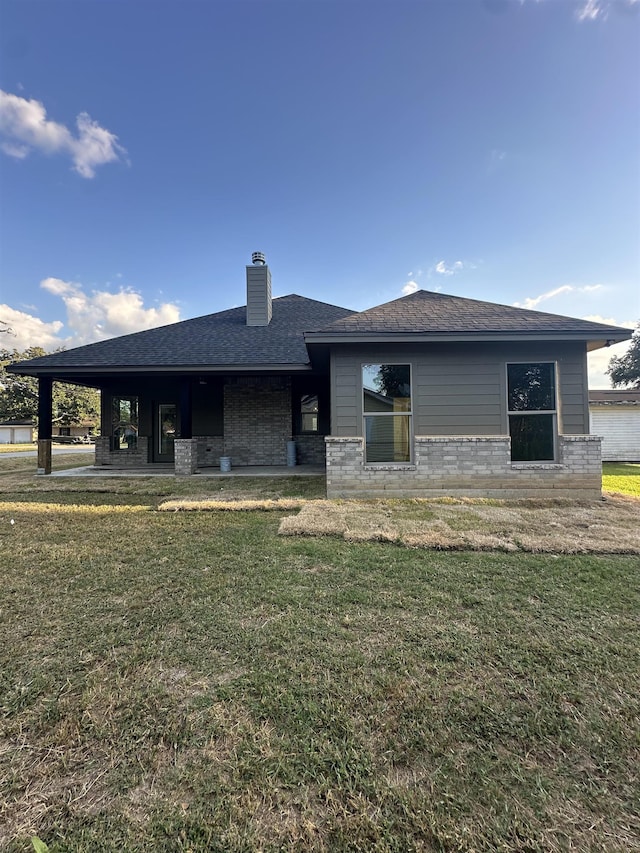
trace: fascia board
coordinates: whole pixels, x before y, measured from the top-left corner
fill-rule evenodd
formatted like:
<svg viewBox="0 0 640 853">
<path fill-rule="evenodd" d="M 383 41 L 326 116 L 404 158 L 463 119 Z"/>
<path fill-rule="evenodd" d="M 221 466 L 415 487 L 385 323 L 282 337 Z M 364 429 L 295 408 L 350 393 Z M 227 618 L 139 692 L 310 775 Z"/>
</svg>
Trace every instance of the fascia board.
<svg viewBox="0 0 640 853">
<path fill-rule="evenodd" d="M 336 335 L 312 333 L 305 334 L 305 343 L 349 344 L 354 343 L 441 343 L 523 341 L 590 341 L 596 344 L 593 349 L 606 346 L 608 341 L 618 342 L 630 339 L 633 330 L 620 331 L 614 328 L 611 332 L 604 333 L 570 332 L 528 332 L 524 331 L 463 333 L 444 334 L 440 333 L 370 333 Z"/>
<path fill-rule="evenodd" d="M 219 374 L 240 373 L 280 373 L 307 372 L 312 370 L 311 364 L 289 364 L 205 365 L 188 365 L 148 366 L 144 365 L 114 366 L 98 366 L 94 367 L 80 366 L 53 366 L 33 367 L 29 369 L 25 362 L 25 367 L 20 370 L 20 364 L 12 365 L 7 368 L 8 372 L 29 376 L 47 376 L 51 375 L 62 376 L 68 375 L 81 376 L 95 375 L 97 376 L 131 374 L 205 374 L 215 373 Z"/>
</svg>

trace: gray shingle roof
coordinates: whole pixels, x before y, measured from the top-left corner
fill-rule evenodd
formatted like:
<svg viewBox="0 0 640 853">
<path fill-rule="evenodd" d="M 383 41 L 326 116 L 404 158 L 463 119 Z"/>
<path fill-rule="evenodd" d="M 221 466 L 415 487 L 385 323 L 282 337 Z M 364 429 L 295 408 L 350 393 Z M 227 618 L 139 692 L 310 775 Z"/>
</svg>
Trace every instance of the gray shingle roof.
<svg viewBox="0 0 640 853">
<path fill-rule="evenodd" d="M 296 295 L 274 298 L 272 320 L 268 326 L 247 326 L 244 306 L 60 352 L 14 365 L 9 370 L 33 375 L 56 371 L 60 376 L 73 374 L 75 368 L 83 372 L 136 369 L 166 370 L 235 367 L 302 367 L 310 364 L 306 343 L 317 343 L 326 340 L 390 338 L 396 335 L 491 337 L 548 334 L 571 338 L 623 340 L 631 336 L 631 330 L 567 317 L 422 290 L 363 312 L 357 312 Z"/>
<path fill-rule="evenodd" d="M 630 336 L 631 332 L 617 327 L 551 314 L 423 290 L 358 313 L 337 320 L 320 331 L 331 335 L 385 335 L 418 333 L 425 334 L 479 334 L 512 332 L 535 333 L 568 333 L 610 336 L 616 331 L 625 333 L 624 337 Z"/>
<path fill-rule="evenodd" d="M 321 328 L 352 313 L 346 309 L 296 295 L 274 298 L 272 321 L 267 327 L 246 326 L 246 310 L 244 306 L 68 350 L 19 363 L 19 370 L 46 368 L 101 368 L 152 367 L 156 368 L 197 367 L 232 365 L 304 365 L 310 362 L 303 335 L 305 331 Z"/>
</svg>

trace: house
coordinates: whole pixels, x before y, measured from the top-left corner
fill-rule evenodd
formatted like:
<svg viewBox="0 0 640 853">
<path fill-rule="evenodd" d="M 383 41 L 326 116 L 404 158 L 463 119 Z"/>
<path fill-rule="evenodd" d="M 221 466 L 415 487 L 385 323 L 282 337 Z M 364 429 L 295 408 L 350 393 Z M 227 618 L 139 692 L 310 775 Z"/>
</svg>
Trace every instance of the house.
<svg viewBox="0 0 640 853">
<path fill-rule="evenodd" d="M 261 253 L 255 253 L 246 269 L 247 305 L 170 325 L 14 364 L 8 370 L 39 378 L 40 472 L 50 471 L 51 389 L 53 379 L 93 386 L 102 391 L 101 435 L 96 442 L 95 465 L 117 467 L 170 466 L 178 474 L 190 475 L 229 456 L 234 466 L 286 465 L 288 442 L 295 441 L 298 464 L 325 464 L 329 497 L 430 495 L 567 496 L 600 494 L 600 439 L 589 434 L 586 351 L 629 338 L 627 329 L 422 290 L 360 313 L 296 295 L 271 298 L 271 273 Z"/>
<path fill-rule="evenodd" d="M 34 422 L 30 420 L 18 419 L 13 419 L 0 422 L 0 444 L 14 444 L 33 443 L 35 426 Z"/>
<path fill-rule="evenodd" d="M 92 421 L 83 421 L 83 422 L 64 426 L 58 425 L 54 425 L 52 438 L 59 443 L 77 443 L 88 442 L 94 431 L 94 425 Z"/>
<path fill-rule="evenodd" d="M 590 431 L 602 438 L 602 461 L 640 462 L 640 390 L 590 390 L 589 395 Z"/>
</svg>

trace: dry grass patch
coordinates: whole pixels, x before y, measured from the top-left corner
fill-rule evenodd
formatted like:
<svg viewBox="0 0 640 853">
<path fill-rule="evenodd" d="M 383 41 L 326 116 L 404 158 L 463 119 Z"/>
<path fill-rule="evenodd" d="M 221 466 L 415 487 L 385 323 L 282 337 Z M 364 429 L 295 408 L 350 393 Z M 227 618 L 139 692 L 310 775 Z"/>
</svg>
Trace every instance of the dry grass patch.
<svg viewBox="0 0 640 853">
<path fill-rule="evenodd" d="M 441 550 L 456 550 L 583 554 L 640 554 L 640 501 L 617 496 L 598 503 L 580 504 L 557 501 L 485 502 L 481 501 L 445 502 L 428 500 L 394 501 L 311 501 L 304 504 L 298 515 L 283 518 L 278 532 L 283 535 L 338 536 L 352 542 L 387 541 L 409 546 Z"/>
<path fill-rule="evenodd" d="M 283 498 L 269 499 L 238 499 L 234 498 L 218 499 L 205 498 L 201 499 L 187 499 L 168 500 L 159 504 L 158 510 L 167 512 L 190 511 L 269 511 L 292 510 L 301 508 L 306 502 L 302 499 L 287 499 Z"/>
<path fill-rule="evenodd" d="M 78 513 L 103 514 L 144 512 L 151 509 L 151 505 L 134 505 L 122 504 L 118 505 L 72 504 L 37 502 L 0 501 L 0 521 L 5 515 L 18 512 L 23 513 L 40 514 L 44 512 L 55 513 L 61 515 Z"/>
</svg>

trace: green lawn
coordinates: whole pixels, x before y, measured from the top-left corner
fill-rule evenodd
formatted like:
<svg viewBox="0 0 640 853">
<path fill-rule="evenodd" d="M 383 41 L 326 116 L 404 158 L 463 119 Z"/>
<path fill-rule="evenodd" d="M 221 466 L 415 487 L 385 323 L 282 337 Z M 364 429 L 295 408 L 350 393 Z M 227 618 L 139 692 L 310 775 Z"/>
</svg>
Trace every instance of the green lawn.
<svg viewBox="0 0 640 853">
<path fill-rule="evenodd" d="M 638 558 L 517 554 L 440 553 L 388 544 L 277 536 L 281 513 L 156 512 L 159 502 L 193 492 L 194 483 L 172 479 L 61 481 L 15 473 L 0 476 L 0 726 L 0 848 L 12 852 L 31 849 L 29 837 L 36 834 L 54 851 L 532 851 L 639 849 L 640 823 L 637 792 L 640 743 L 638 676 L 640 669 Z M 210 481 L 217 495 L 314 496 L 318 483 L 291 480 L 250 482 Z"/>
<path fill-rule="evenodd" d="M 603 490 L 618 493 L 629 495 L 640 498 L 640 463 L 603 463 Z"/>
</svg>

